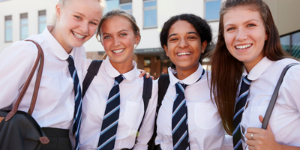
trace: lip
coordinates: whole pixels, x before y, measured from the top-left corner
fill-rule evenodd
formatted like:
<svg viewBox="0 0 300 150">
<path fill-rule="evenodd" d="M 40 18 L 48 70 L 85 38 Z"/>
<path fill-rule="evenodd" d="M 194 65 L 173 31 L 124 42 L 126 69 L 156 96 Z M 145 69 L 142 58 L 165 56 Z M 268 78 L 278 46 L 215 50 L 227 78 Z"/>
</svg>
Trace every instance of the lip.
<svg viewBox="0 0 300 150">
<path fill-rule="evenodd" d="M 84 41 L 84 40 L 87 36 L 88 35 L 84 35 L 74 31 L 71 31 L 72 34 L 74 38 L 78 39 L 76 40 Z M 84 36 L 84 38 L 82 38 L 82 39 L 75 36 L 74 33 L 78 34 L 82 36 Z"/>
<path fill-rule="evenodd" d="M 121 48 L 117 49 L 111 50 L 112 54 L 118 56 L 123 54 L 125 50 L 125 48 Z M 118 50 L 123 50 L 121 52 L 117 53 L 113 52 L 116 51 L 120 51 Z"/>
<path fill-rule="evenodd" d="M 234 49 L 240 52 L 243 52 L 249 50 L 251 47 L 252 49 L 253 44 L 252 43 L 248 43 L 246 44 L 239 44 L 234 46 Z M 247 45 L 251 45 L 249 47 L 241 49 L 238 49 L 237 46 L 246 46 Z"/>
<path fill-rule="evenodd" d="M 192 52 L 188 51 L 179 51 L 181 52 L 177 52 L 176 55 L 177 57 L 181 58 L 190 57 L 192 54 Z M 181 53 L 191 53 L 188 55 L 177 55 Z"/>
</svg>

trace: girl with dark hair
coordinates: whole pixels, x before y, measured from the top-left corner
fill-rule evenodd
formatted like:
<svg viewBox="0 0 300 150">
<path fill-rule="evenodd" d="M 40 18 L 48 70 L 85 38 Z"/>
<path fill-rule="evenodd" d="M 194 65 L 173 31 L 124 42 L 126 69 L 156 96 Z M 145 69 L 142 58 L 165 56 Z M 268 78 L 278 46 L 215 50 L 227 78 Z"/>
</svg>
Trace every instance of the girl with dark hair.
<svg viewBox="0 0 300 150">
<path fill-rule="evenodd" d="M 220 150 L 223 144 L 225 132 L 218 111 L 210 97 L 210 90 L 208 85 L 208 81 L 210 77 L 210 73 L 202 68 L 201 63 L 212 39 L 211 29 L 205 20 L 192 14 L 181 14 L 170 18 L 164 25 L 160 34 L 160 39 L 161 45 L 172 62 L 172 66 L 168 69 L 169 73 L 168 78 L 170 82 L 160 107 L 157 120 L 157 136 L 155 140 L 156 144 L 160 144 L 161 149 L 166 150 L 174 149 L 175 150 L 184 150 L 188 149 L 195 150 L 201 149 L 206 150 Z"/>
<path fill-rule="evenodd" d="M 292 146 L 300 146 L 300 128 L 298 127 L 300 123 L 300 102 L 298 99 L 300 95 L 297 90 L 300 84 L 300 66 L 297 65 L 288 70 L 279 91 L 278 98 L 271 116 L 267 130 L 261 129 L 263 118 L 265 114 L 275 87 L 282 71 L 288 64 L 300 62 L 288 57 L 280 45 L 280 38 L 270 10 L 266 3 L 261 0 L 228 0 L 223 3 L 220 13 L 219 33 L 215 51 L 211 59 L 212 78 L 211 82 L 212 94 L 214 98 L 225 129 L 228 133 L 233 135 L 233 145 L 236 150 L 248 149 L 259 150 L 296 149 L 300 149 Z"/>
<path fill-rule="evenodd" d="M 107 55 L 107 58 L 103 62 L 98 72 L 86 93 L 83 102 L 83 117 L 81 130 L 80 145 L 80 150 L 110 150 L 131 149 L 140 150 L 149 148 L 147 144 L 153 133 L 154 127 L 155 113 L 157 101 L 157 82 L 152 82 L 152 89 L 148 88 L 151 97 L 145 111 L 144 104 L 144 98 L 143 94 L 144 90 L 145 80 L 139 77 L 141 72 L 137 69 L 137 64 L 133 61 L 135 45 L 138 45 L 141 39 L 140 30 L 136 23 L 135 18 L 130 14 L 122 10 L 112 10 L 103 16 L 99 24 L 97 32 L 97 36 L 102 44 Z M 87 61 L 85 66 L 89 67 L 91 61 Z"/>
</svg>

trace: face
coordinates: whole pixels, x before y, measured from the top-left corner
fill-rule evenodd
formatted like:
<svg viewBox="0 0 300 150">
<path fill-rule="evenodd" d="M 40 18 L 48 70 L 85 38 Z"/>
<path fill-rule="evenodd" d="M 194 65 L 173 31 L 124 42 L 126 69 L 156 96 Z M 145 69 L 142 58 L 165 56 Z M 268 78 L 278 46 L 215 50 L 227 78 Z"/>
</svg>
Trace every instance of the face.
<svg viewBox="0 0 300 150">
<path fill-rule="evenodd" d="M 264 56 L 263 50 L 264 44 L 268 37 L 266 33 L 264 23 L 261 17 L 259 12 L 251 10 L 246 7 L 237 7 L 229 10 L 224 16 L 224 35 L 225 41 L 227 48 L 233 57 L 243 62 L 247 70 L 250 71 Z"/>
<path fill-rule="evenodd" d="M 139 44 L 140 36 L 136 35 L 135 34 L 132 28 L 131 22 L 127 18 L 120 16 L 115 16 L 113 17 L 108 19 L 104 21 L 101 27 L 101 42 L 112 64 L 118 64 L 126 62 L 129 64 L 132 64 L 134 48 L 135 44 Z"/>
<path fill-rule="evenodd" d="M 200 55 L 204 52 L 207 45 L 207 42 L 205 41 L 201 43 L 201 39 L 199 35 L 193 25 L 186 21 L 179 20 L 172 25 L 169 31 L 168 40 L 167 39 L 168 46 L 165 45 L 164 48 L 166 52 L 166 54 L 176 66 L 176 70 L 189 69 L 193 68 L 196 70 L 198 67 Z"/>
<path fill-rule="evenodd" d="M 66 49 L 71 49 L 74 47 L 79 47 L 81 46 L 94 35 L 101 18 L 102 14 L 102 10 L 100 6 L 99 2 L 92 0 L 71 0 L 62 7 L 59 3 L 56 7 L 57 22 L 55 26 L 56 30 L 58 30 L 59 36 L 56 38 L 61 45 Z"/>
</svg>

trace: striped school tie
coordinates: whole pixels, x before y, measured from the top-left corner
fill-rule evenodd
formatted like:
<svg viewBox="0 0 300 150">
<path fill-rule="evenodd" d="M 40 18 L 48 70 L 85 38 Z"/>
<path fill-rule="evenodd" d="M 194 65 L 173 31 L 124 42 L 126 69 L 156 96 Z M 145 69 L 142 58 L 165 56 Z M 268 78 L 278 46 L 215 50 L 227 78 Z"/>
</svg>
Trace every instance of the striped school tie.
<svg viewBox="0 0 300 150">
<path fill-rule="evenodd" d="M 240 90 L 239 96 L 236 102 L 235 111 L 233 121 L 233 127 L 234 131 L 233 134 L 233 138 L 234 150 L 243 150 L 242 146 L 241 133 L 240 128 L 240 124 L 242 116 L 245 106 L 249 92 L 250 83 L 253 82 L 246 77 L 248 76 L 243 77 L 243 78 Z"/>
<path fill-rule="evenodd" d="M 117 129 L 118 125 L 120 108 L 120 92 L 119 85 L 123 80 L 124 79 L 123 75 L 119 75 L 119 76 L 115 78 L 115 82 L 109 94 L 109 95 L 106 107 L 102 125 L 101 130 L 98 146 L 97 150 L 110 150 L 114 149 L 115 142 Z"/>
<path fill-rule="evenodd" d="M 75 101 L 75 107 L 74 116 L 72 132 L 74 136 L 76 141 L 75 142 L 75 150 L 78 150 L 79 148 L 78 144 L 79 142 L 79 134 L 81 122 L 81 120 L 82 114 L 81 116 L 82 110 L 82 102 L 81 87 L 79 81 L 79 80 L 76 69 L 74 64 L 74 60 L 72 56 L 70 55 L 67 60 L 69 64 L 68 68 L 69 68 L 70 75 L 72 76 L 73 80 L 74 87 Z"/>
</svg>

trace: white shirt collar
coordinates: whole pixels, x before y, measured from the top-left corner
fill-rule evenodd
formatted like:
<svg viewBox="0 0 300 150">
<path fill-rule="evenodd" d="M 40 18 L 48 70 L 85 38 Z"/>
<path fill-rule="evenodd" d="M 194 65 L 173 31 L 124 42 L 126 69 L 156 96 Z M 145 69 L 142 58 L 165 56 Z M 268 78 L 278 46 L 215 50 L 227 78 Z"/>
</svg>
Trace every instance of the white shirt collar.
<svg viewBox="0 0 300 150">
<path fill-rule="evenodd" d="M 103 62 L 105 70 L 109 77 L 114 78 L 120 75 L 120 73 L 114 68 L 110 62 L 108 55 L 107 57 Z M 132 80 L 140 75 L 140 71 L 137 68 L 136 62 L 132 61 L 133 69 L 128 72 L 123 74 L 123 76 L 124 76 L 126 80 Z"/>
<path fill-rule="evenodd" d="M 46 40 L 47 42 L 48 40 L 51 46 L 51 49 L 58 58 L 62 60 L 66 60 L 69 56 L 71 53 L 71 55 L 75 53 L 73 52 L 75 48 L 74 47 L 69 55 L 65 50 L 59 43 L 52 35 L 51 33 L 50 33 L 53 28 L 53 26 L 52 25 L 48 25 L 44 30 L 42 34 L 42 35 Z"/>
<path fill-rule="evenodd" d="M 190 85 L 196 82 L 200 77 L 203 71 L 203 68 L 201 64 L 199 63 L 198 69 L 196 71 L 186 78 L 182 80 L 180 80 L 176 77 L 175 76 L 173 73 L 174 73 L 172 69 L 171 68 L 170 66 L 168 69 L 168 71 L 170 79 L 170 84 L 173 85 L 174 85 L 179 82 L 182 83 L 189 85 Z"/>
<path fill-rule="evenodd" d="M 256 64 L 249 73 L 248 75 L 248 79 L 249 79 L 253 81 L 259 78 L 263 73 L 270 65 L 274 63 L 275 62 L 270 60 L 266 57 L 264 57 L 261 61 Z M 244 75 L 247 75 L 247 72 L 245 68 L 244 71 Z"/>
</svg>

